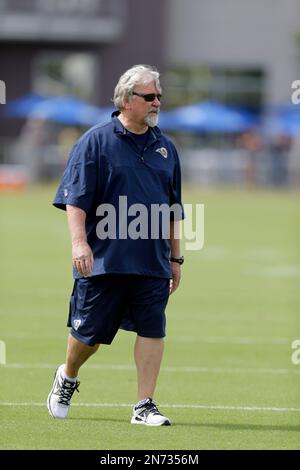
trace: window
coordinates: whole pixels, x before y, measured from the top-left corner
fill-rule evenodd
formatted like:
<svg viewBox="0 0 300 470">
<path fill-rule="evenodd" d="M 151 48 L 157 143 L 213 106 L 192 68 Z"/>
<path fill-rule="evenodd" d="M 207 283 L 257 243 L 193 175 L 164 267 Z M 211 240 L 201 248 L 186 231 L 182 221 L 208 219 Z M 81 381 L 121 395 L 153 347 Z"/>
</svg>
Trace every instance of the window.
<svg viewBox="0 0 300 470">
<path fill-rule="evenodd" d="M 88 101 L 92 101 L 95 88 L 96 63 L 96 59 L 94 55 L 90 53 L 77 53 L 47 52 L 49 51 L 39 54 L 34 64 L 33 77 L 33 92 L 45 95 L 74 95 Z"/>
<path fill-rule="evenodd" d="M 166 105 L 170 107 L 184 105 L 204 100 L 215 100 L 225 104 L 249 107 L 255 111 L 259 111 L 262 104 L 264 75 L 262 70 L 258 69 L 226 67 L 219 67 L 201 66 L 199 67 L 175 67 L 166 74 L 164 94 Z"/>
</svg>

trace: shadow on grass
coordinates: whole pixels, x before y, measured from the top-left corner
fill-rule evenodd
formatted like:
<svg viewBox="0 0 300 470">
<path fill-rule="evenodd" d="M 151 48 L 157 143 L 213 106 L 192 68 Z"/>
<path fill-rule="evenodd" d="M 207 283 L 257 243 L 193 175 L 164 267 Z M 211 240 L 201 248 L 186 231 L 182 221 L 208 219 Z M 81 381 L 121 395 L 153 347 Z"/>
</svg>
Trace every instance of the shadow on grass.
<svg viewBox="0 0 300 470">
<path fill-rule="evenodd" d="M 300 432 L 300 425 L 262 425 L 250 424 L 216 423 L 205 423 L 173 422 L 172 426 L 171 428 L 178 427 L 188 427 L 209 428 L 213 428 L 222 429 L 226 431 L 267 431 Z M 73 417 L 68 420 L 77 421 L 84 421 L 120 423 L 130 424 L 130 417 L 127 419 L 113 418 L 97 417 L 93 418 L 89 417 Z M 170 429 L 169 426 L 164 426 L 164 428 Z"/>
<path fill-rule="evenodd" d="M 93 418 L 89 417 L 71 417 L 67 419 L 69 420 L 67 421 L 83 421 L 102 422 L 106 422 L 125 423 L 130 423 L 130 419 L 131 417 L 127 419 L 114 418 L 96 417 Z"/>
<path fill-rule="evenodd" d="M 181 422 L 177 423 L 174 423 L 174 426 L 192 426 L 207 428 L 214 428 L 223 429 L 229 431 L 239 431 L 243 430 L 248 431 L 283 431 L 300 432 L 300 425 L 266 425 L 247 424 L 219 423 L 186 423 Z"/>
</svg>

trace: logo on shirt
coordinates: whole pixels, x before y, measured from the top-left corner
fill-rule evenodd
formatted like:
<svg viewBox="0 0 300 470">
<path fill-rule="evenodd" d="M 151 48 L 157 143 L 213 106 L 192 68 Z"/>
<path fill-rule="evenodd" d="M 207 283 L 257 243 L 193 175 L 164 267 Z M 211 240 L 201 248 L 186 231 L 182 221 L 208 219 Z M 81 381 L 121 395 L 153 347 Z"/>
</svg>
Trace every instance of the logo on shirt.
<svg viewBox="0 0 300 470">
<path fill-rule="evenodd" d="M 68 189 L 64 189 L 64 196 L 67 197 L 68 195 Z"/>
<path fill-rule="evenodd" d="M 162 147 L 155 150 L 155 151 L 159 153 L 165 158 L 167 158 L 168 154 L 168 152 L 166 148 L 164 147 Z"/>
<path fill-rule="evenodd" d="M 74 329 L 77 331 L 81 323 L 81 319 L 76 319 L 78 320 L 74 320 L 73 325 Z"/>
</svg>

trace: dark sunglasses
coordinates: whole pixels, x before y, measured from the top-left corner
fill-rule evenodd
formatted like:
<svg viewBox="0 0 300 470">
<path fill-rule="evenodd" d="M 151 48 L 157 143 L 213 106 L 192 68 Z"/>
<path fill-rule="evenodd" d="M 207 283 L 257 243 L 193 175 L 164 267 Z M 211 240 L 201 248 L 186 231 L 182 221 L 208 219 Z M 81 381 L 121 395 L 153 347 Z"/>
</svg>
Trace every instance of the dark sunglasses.
<svg viewBox="0 0 300 470">
<path fill-rule="evenodd" d="M 162 95 L 160 94 L 151 93 L 147 94 L 141 94 L 133 91 L 132 94 L 143 98 L 146 102 L 153 102 L 155 99 L 156 98 L 160 101 L 161 101 Z"/>
</svg>

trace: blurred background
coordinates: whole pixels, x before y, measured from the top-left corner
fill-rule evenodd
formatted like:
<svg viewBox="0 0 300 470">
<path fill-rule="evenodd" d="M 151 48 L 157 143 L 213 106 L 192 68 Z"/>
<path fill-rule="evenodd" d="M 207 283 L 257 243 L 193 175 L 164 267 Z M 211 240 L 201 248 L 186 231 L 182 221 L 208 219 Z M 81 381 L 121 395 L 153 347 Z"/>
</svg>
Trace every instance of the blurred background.
<svg viewBox="0 0 300 470">
<path fill-rule="evenodd" d="M 292 82 L 300 77 L 300 4 L 298 0 L 261 1 L 154 0 L 150 3 L 145 0 L 0 0 L 0 79 L 6 83 L 6 104 L 0 106 L 0 189 L 21 188 L 31 183 L 56 179 L 61 174 L 74 141 L 89 127 L 111 118 L 113 89 L 120 75 L 133 64 L 146 63 L 156 65 L 162 74 L 163 98 L 160 127 L 174 138 L 180 151 L 184 178 L 197 185 L 236 185 L 248 187 L 264 186 L 273 188 L 300 187 L 300 107 L 291 104 Z"/>
</svg>

